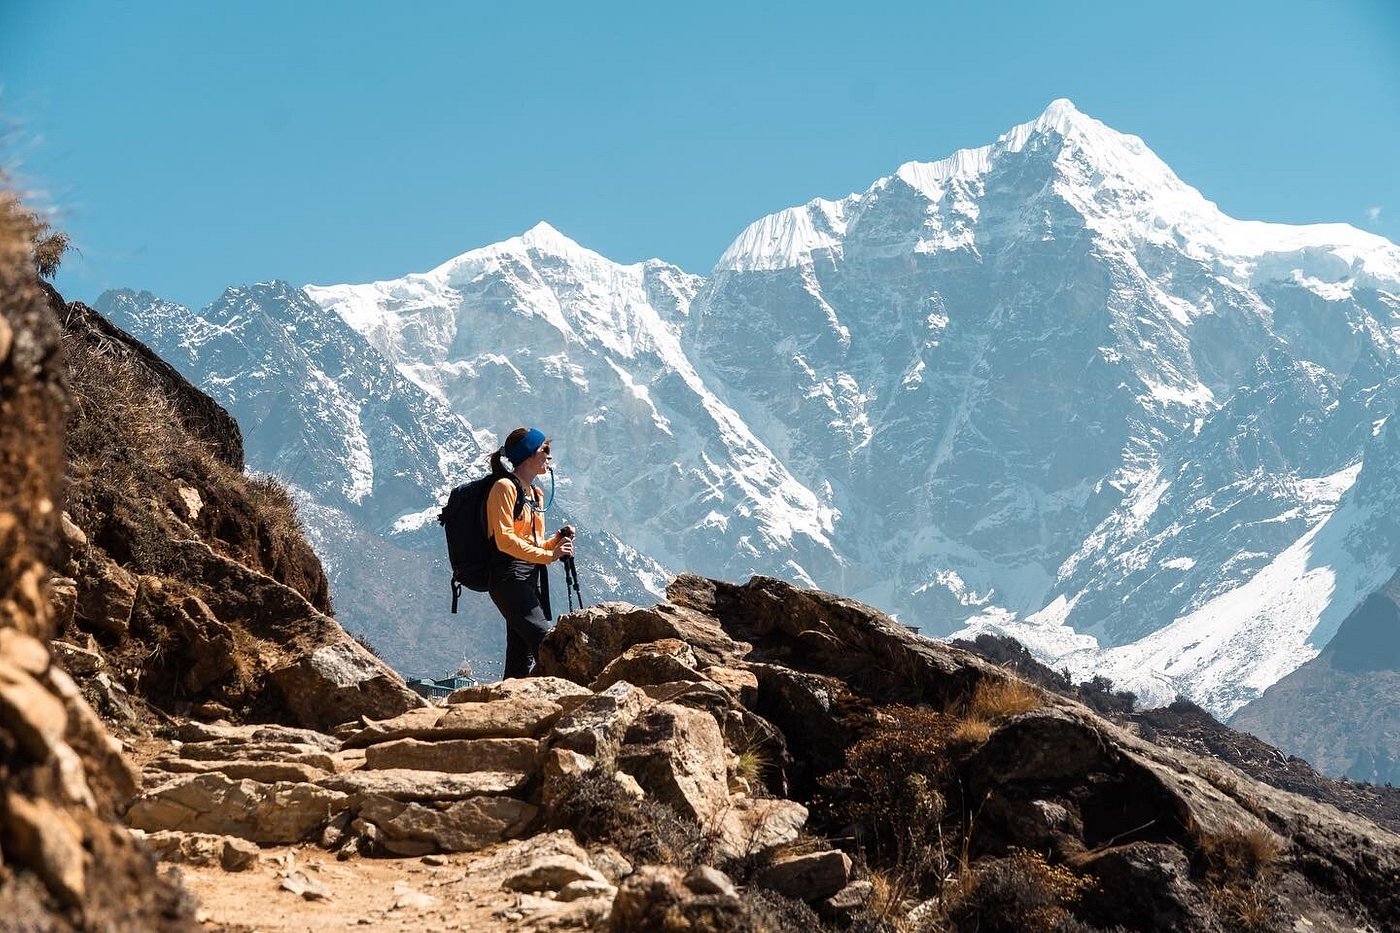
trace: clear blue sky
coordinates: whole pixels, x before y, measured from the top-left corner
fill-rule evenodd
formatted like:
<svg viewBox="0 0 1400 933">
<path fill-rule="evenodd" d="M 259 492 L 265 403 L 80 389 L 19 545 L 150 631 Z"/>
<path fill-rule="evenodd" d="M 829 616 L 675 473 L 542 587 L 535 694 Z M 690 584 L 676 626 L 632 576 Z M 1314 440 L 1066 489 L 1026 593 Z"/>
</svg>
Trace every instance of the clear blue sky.
<svg viewBox="0 0 1400 933">
<path fill-rule="evenodd" d="M 1389 0 L 970 3 L 379 3 L 0 0 L 0 113 L 10 129 L 4 161 L 27 189 L 39 192 L 78 245 L 58 282 L 69 298 L 92 299 L 106 287 L 135 287 L 200 308 L 228 285 L 280 277 L 299 284 L 370 281 L 427 269 L 460 252 L 517 234 L 542 219 L 613 259 L 629 262 L 657 256 L 704 273 L 748 222 L 784 206 L 860 190 L 908 159 L 930 160 L 985 143 L 1062 96 L 1117 129 L 1139 135 L 1187 181 L 1236 217 L 1290 222 L 1345 221 L 1400 240 L 1400 3 Z"/>
</svg>

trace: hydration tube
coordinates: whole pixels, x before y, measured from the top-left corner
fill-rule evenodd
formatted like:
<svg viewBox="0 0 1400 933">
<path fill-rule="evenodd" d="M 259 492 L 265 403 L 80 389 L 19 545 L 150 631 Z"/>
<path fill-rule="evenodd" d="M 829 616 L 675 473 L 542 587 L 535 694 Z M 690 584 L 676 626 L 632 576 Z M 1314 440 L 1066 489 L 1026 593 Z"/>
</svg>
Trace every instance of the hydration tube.
<svg viewBox="0 0 1400 933">
<path fill-rule="evenodd" d="M 553 468 L 549 466 L 548 471 L 550 479 L 550 489 L 548 498 L 544 505 L 535 507 L 535 510 L 542 514 L 547 513 L 551 507 L 554 501 L 556 484 Z"/>
</svg>

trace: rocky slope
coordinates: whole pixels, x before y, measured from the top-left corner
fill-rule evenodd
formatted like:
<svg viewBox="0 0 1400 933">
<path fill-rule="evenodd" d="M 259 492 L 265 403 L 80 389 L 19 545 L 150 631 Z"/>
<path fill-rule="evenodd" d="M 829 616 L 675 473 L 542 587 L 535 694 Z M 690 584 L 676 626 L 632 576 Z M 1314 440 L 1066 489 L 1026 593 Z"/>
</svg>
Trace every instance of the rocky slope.
<svg viewBox="0 0 1400 933">
<path fill-rule="evenodd" d="M 325 925 L 339 897 L 355 902 L 355 922 L 401 928 L 412 917 L 461 916 L 440 901 L 471 889 L 498 925 L 519 929 L 716 930 L 1152 930 L 1171 931 L 1388 929 L 1400 921 L 1393 881 L 1400 869 L 1400 838 L 1366 821 L 1258 782 L 1222 763 L 1151 744 L 1070 700 L 1037 690 L 972 654 L 919 638 L 861 603 L 759 577 L 739 586 L 683 574 L 653 608 L 611 603 L 567 615 L 544 644 L 541 676 L 462 690 L 441 705 L 323 732 L 187 725 L 166 753 L 150 762 L 128 819 L 172 858 L 222 862 L 242 872 L 257 853 L 245 845 L 281 846 L 311 840 L 353 862 L 363 855 L 421 858 L 434 871 L 368 905 L 349 888 L 357 872 L 295 872 L 296 861 L 326 864 L 307 849 L 228 882 L 254 890 L 283 886 L 287 924 Z"/>
<path fill-rule="evenodd" d="M 82 304 L 67 305 L 51 296 L 64 321 L 64 352 L 72 398 L 67 427 L 67 495 L 63 520 L 65 550 L 53 585 L 61 597 L 55 624 L 74 665 L 86 666 L 107 707 L 121 708 L 121 694 L 137 695 L 172 713 L 202 705 L 215 714 L 324 727 L 357 715 L 390 715 L 420 703 L 396 673 L 353 641 L 330 616 L 329 591 L 319 561 L 301 534 L 291 502 L 276 483 L 243 476 L 240 439 L 230 416 L 142 346 Z"/>
</svg>

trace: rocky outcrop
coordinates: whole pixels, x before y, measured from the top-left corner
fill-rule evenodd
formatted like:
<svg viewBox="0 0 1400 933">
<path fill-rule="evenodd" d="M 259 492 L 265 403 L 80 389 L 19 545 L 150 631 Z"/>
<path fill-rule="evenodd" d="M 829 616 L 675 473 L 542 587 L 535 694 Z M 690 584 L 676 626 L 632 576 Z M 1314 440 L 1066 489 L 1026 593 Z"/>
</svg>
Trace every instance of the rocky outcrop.
<svg viewBox="0 0 1400 933">
<path fill-rule="evenodd" d="M 294 783 L 261 782 L 236 775 L 284 750 L 289 765 L 336 743 L 329 735 L 204 727 L 150 766 L 131 818 L 144 828 L 318 842 L 343 854 L 418 856 L 479 851 L 522 855 L 501 884 L 521 897 L 511 919 L 582 929 L 814 929 L 822 918 L 840 928 L 1049 929 L 1192 931 L 1387 928 L 1400 921 L 1393 881 L 1400 869 L 1400 838 L 1364 820 L 1265 785 L 1222 763 L 1153 744 L 1068 698 L 1045 693 L 968 652 L 919 638 L 866 606 L 759 577 L 742 586 L 682 576 L 666 602 L 649 609 L 610 603 L 564 617 L 541 651 L 554 674 L 460 690 L 447 703 L 346 729 L 327 770 Z M 190 823 L 190 813 L 215 809 L 191 800 L 192 791 L 240 796 L 236 819 Z M 523 855 L 534 838 L 555 840 L 531 858 Z M 904 892 L 897 901 L 884 893 L 893 877 Z"/>
<path fill-rule="evenodd" d="M 67 305 L 50 290 L 48 300 L 63 322 L 62 339 L 72 393 L 66 449 L 69 490 L 62 512 L 63 546 L 57 566 L 64 580 L 60 639 L 96 655 L 104 670 L 78 679 L 92 700 L 127 728 L 139 728 L 145 702 L 171 715 L 198 711 L 256 721 L 283 721 L 325 730 L 360 717 L 386 718 L 422 704 L 398 675 L 347 635 L 331 617 L 327 578 L 298 526 L 293 503 L 275 480 L 244 476 L 241 436 L 233 418 L 139 342 L 80 303 Z"/>
<path fill-rule="evenodd" d="M 117 822 L 117 813 L 135 787 L 135 775 L 67 672 L 54 662 L 46 642 L 54 633 L 47 574 L 61 554 L 63 376 L 58 353 L 60 334 L 31 261 L 32 224 L 8 192 L 0 191 L 0 852 L 0 923 L 11 929 L 177 930 L 189 927 L 193 915 L 177 887 L 157 874 L 154 861 Z"/>
</svg>

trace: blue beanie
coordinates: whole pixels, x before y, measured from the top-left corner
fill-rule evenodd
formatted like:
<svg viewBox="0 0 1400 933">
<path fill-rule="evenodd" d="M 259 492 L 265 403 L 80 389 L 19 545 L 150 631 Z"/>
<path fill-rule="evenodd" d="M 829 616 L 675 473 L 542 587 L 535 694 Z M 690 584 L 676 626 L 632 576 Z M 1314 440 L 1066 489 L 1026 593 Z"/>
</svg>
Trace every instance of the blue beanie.
<svg viewBox="0 0 1400 933">
<path fill-rule="evenodd" d="M 517 467 L 536 453 L 546 440 L 544 433 L 532 427 L 522 438 L 503 450 L 504 455 Z"/>
</svg>

